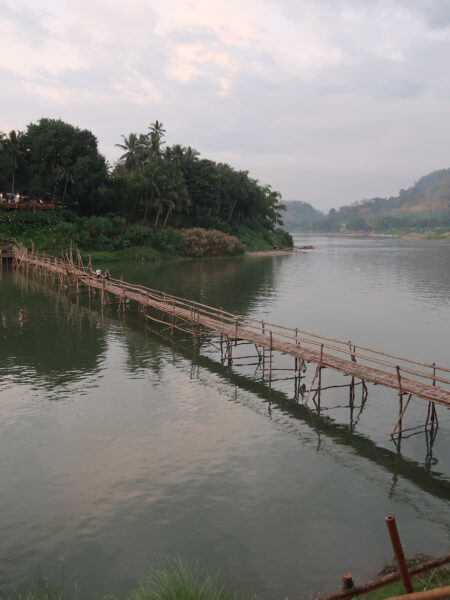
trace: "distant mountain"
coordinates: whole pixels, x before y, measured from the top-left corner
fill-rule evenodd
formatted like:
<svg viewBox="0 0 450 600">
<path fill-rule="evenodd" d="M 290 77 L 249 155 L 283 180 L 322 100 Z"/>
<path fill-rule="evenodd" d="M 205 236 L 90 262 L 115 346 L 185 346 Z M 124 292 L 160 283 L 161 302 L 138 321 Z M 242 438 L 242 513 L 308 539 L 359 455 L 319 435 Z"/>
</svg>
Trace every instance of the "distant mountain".
<svg viewBox="0 0 450 600">
<path fill-rule="evenodd" d="M 380 198 L 375 198 L 358 202 L 350 206 L 342 207 L 338 211 L 367 218 L 371 216 L 388 215 L 396 215 L 404 213 L 436 212 L 444 213 L 450 210 L 450 169 L 443 169 L 424 176 L 417 181 L 412 187 L 407 190 L 400 190 L 399 196 L 386 199 Z"/>
<path fill-rule="evenodd" d="M 356 202 L 351 205 L 343 206 L 338 209 L 331 209 L 328 215 L 312 219 L 304 219 L 297 223 L 299 230 L 308 231 L 323 231 L 327 232 L 348 231 L 402 232 L 431 230 L 437 233 L 442 233 L 450 230 L 450 169 L 443 169 L 421 177 L 410 189 L 400 191 L 398 196 L 387 198 L 374 198 Z"/>
<path fill-rule="evenodd" d="M 283 215 L 283 221 L 286 229 L 291 232 L 299 231 L 304 229 L 305 224 L 309 224 L 318 219 L 324 217 L 324 213 L 315 209 L 312 205 L 306 202 L 298 201 L 293 201 L 289 202 L 285 202 L 286 211 Z"/>
</svg>

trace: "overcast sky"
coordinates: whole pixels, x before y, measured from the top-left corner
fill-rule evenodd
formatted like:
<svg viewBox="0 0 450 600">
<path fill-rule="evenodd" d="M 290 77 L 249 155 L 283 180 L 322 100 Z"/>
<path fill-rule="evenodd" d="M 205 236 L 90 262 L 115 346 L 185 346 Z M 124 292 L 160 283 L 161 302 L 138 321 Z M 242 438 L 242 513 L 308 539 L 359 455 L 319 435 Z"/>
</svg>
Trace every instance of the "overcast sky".
<svg viewBox="0 0 450 600">
<path fill-rule="evenodd" d="M 323 210 L 371 197 L 393 195 L 430 171 L 450 166 L 450 0 L 16 0 L 0 0 L 0 131 L 20 129 L 42 117 L 60 118 L 96 134 L 100 149 L 112 164 L 119 156 L 114 144 L 120 142 L 122 134 L 145 131 L 158 118 L 167 129 L 167 142 L 193 146 L 205 157 L 228 163 L 280 191 L 284 200 L 304 200 Z"/>
</svg>

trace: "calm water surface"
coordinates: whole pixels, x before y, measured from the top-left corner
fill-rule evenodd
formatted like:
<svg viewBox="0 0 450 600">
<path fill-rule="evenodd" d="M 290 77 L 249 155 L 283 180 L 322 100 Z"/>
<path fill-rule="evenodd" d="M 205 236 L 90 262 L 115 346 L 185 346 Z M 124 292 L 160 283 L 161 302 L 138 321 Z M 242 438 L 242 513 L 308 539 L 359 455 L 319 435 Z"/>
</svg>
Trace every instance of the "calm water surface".
<svg viewBox="0 0 450 600">
<path fill-rule="evenodd" d="M 129 309 L 121 322 L 114 307 L 102 311 L 98 303 L 72 297 L 45 282 L 4 271 L 0 275 L 0 583 L 5 589 L 33 578 L 38 569 L 58 582 L 63 564 L 65 580 L 82 582 L 85 592 L 122 592 L 128 589 L 167 553 L 221 572 L 222 579 L 240 594 L 256 593 L 265 599 L 305 597 L 334 588 L 344 570 L 350 570 L 360 582 L 373 576 L 392 555 L 383 519 L 386 514 L 395 513 L 407 554 L 422 552 L 437 556 L 449 551 L 450 513 L 450 414 L 439 409 L 440 428 L 434 441 L 423 433 L 403 440 L 399 451 L 389 438 L 398 410 L 394 392 L 370 385 L 368 402 L 349 411 L 347 390 L 330 390 L 325 396 L 320 414 L 293 401 L 293 382 L 280 380 L 269 390 L 253 366 L 221 366 L 216 348 L 205 344 L 197 354 L 189 338 L 146 327 L 138 313 Z M 416 359 L 450 365 L 450 244 L 446 242 L 313 238 L 315 250 L 299 255 L 164 263 L 153 265 L 108 265 L 115 275 L 237 313 L 352 341 Z M 406 413 L 409 427 L 424 421 L 426 406 L 416 399 Z M 326 381 L 342 383 L 342 377 L 325 373 Z M 310 366 L 305 382 L 310 382 L 313 370 Z"/>
</svg>

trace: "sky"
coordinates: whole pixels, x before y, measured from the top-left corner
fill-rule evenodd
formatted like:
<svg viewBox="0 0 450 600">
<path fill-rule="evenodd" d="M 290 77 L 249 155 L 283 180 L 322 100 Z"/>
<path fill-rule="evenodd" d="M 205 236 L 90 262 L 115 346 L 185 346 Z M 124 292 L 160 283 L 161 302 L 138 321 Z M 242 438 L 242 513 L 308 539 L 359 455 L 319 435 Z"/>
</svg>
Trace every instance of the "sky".
<svg viewBox="0 0 450 600">
<path fill-rule="evenodd" d="M 155 119 L 164 122 L 167 144 L 177 143 L 197 149 L 202 157 L 225 162 L 281 192 L 284 201 L 303 200 L 324 211 L 367 198 L 394 195 L 427 173 L 450 165 L 450 0 L 18 0 L 0 0 L 0 131 L 21 130 L 41 117 L 58 118 L 95 133 L 100 150 L 113 165 L 121 153 L 114 145 L 131 132 L 145 132 Z"/>
</svg>

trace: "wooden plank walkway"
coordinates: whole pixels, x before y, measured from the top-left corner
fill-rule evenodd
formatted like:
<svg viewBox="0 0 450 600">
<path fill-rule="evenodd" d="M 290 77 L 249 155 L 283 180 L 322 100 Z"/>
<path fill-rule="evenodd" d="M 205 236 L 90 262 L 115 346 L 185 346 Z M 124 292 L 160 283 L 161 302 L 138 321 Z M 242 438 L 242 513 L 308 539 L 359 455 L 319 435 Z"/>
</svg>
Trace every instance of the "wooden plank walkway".
<svg viewBox="0 0 450 600">
<path fill-rule="evenodd" d="M 318 370 L 326 368 L 354 378 L 396 390 L 399 395 L 412 395 L 429 402 L 450 408 L 450 369 L 407 359 L 338 340 L 231 314 L 225 311 L 144 287 L 130 284 L 116 279 L 97 278 L 94 272 L 82 265 L 80 258 L 77 266 L 72 260 L 48 259 L 22 248 L 15 248 L 15 265 L 47 273 L 76 285 L 99 290 L 103 297 L 109 294 L 118 298 L 123 308 L 126 301 L 136 302 L 145 310 L 148 317 L 197 336 L 201 327 L 234 341 L 243 340 L 271 352 L 278 352 L 298 360 L 316 364 Z M 155 310 L 161 313 L 161 319 L 148 315 L 148 310 Z M 181 327 L 180 322 L 191 329 Z"/>
</svg>

